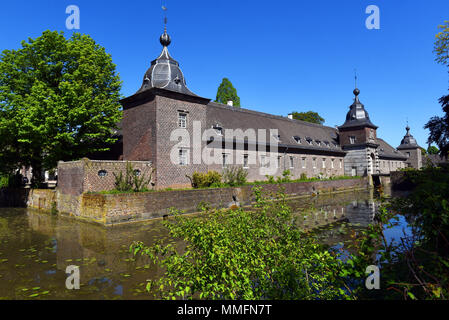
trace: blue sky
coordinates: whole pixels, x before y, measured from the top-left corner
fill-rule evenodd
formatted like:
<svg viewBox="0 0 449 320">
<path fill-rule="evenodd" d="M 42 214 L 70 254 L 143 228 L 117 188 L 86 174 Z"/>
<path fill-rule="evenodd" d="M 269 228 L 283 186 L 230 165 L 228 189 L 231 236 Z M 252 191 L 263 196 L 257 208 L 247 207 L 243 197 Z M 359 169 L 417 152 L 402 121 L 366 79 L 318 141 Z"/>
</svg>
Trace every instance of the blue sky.
<svg viewBox="0 0 449 320">
<path fill-rule="evenodd" d="M 396 147 L 404 135 L 407 117 L 414 136 L 422 146 L 426 146 L 428 132 L 422 128 L 431 116 L 443 114 L 437 99 L 448 93 L 448 69 L 434 62 L 433 44 L 438 25 L 449 19 L 449 0 L 412 1 L 394 0 L 321 0 L 309 1 L 287 0 L 282 1 L 242 0 L 213 1 L 209 0 L 167 0 L 169 25 L 168 30 L 173 42 L 168 50 L 180 63 L 190 89 L 198 95 L 214 99 L 221 79 L 227 76 L 237 89 L 243 107 L 269 113 L 286 116 L 291 111 L 316 111 L 326 119 L 326 126 L 342 125 L 353 97 L 355 67 L 358 74 L 358 86 L 361 91 L 360 100 L 364 103 L 373 123 L 379 126 L 378 135 Z M 19 48 L 21 40 L 38 37 L 44 30 L 60 30 L 69 35 L 73 32 L 65 29 L 66 7 L 73 4 L 79 6 L 81 13 L 81 32 L 90 35 L 111 54 L 123 81 L 122 95 L 132 95 L 140 87 L 143 76 L 150 63 L 162 51 L 158 39 L 163 30 L 163 17 L 160 0 L 134 1 L 74 0 L 68 1 L 54 0 L 2 2 L 0 14 L 0 50 Z M 366 15 L 365 10 L 368 5 L 377 5 L 380 9 L 380 30 L 368 30 L 365 26 Z"/>
</svg>

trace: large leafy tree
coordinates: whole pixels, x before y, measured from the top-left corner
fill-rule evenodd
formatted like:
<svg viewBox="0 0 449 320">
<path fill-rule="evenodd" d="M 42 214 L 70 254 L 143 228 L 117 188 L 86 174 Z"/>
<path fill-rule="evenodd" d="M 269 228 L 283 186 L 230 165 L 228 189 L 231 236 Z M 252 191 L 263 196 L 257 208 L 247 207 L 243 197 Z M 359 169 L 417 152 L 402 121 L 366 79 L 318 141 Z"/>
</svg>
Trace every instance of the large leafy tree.
<svg viewBox="0 0 449 320">
<path fill-rule="evenodd" d="M 108 146 L 115 142 L 113 132 L 122 116 L 119 102 L 121 83 L 110 55 L 89 36 L 76 33 L 67 40 L 62 32 L 45 31 L 39 38 L 23 41 L 20 50 L 4 50 L 0 56 L 0 167 L 8 169 L 24 165 L 33 167 L 35 183 L 41 180 L 40 170 L 54 168 L 59 160 L 67 161 L 77 159 L 90 153 L 108 150 Z"/>
<path fill-rule="evenodd" d="M 240 99 L 238 95 L 237 96 L 237 91 L 228 78 L 223 78 L 222 82 L 219 87 L 217 91 L 216 102 L 222 103 L 227 105 L 228 101 L 233 101 L 233 106 L 236 107 L 240 107 Z"/>
<path fill-rule="evenodd" d="M 324 124 L 325 120 L 325 119 L 321 117 L 318 113 L 311 111 L 307 111 L 309 112 L 292 112 L 293 119 L 299 120 L 312 123 L 321 124 L 321 125 Z"/>
<path fill-rule="evenodd" d="M 440 155 L 447 156 L 449 151 L 449 94 L 440 98 L 439 101 L 445 114 L 443 117 L 432 117 L 429 122 L 425 125 L 425 129 L 429 129 L 430 133 L 428 140 L 428 144 L 433 143 L 437 144 L 440 150 Z M 446 24 L 438 26 L 441 30 L 436 36 L 435 46 L 436 60 L 437 62 L 449 67 L 449 20 L 444 23 Z"/>
</svg>

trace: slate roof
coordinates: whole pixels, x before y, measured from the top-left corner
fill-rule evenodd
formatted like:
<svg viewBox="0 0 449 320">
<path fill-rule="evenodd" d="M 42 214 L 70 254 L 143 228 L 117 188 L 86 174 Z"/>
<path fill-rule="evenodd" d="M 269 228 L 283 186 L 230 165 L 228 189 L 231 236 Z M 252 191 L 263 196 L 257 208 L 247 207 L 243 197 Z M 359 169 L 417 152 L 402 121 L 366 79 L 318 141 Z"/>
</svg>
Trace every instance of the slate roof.
<svg viewBox="0 0 449 320">
<path fill-rule="evenodd" d="M 171 57 L 168 51 L 168 46 L 170 45 L 171 41 L 170 37 L 165 30 L 163 35 L 160 38 L 160 42 L 163 47 L 162 51 L 158 58 L 157 58 L 151 62 L 151 66 L 144 75 L 144 79 L 141 87 L 137 93 L 139 93 L 154 88 L 161 88 L 188 95 L 197 96 L 187 88 L 185 77 L 180 68 L 178 62 Z"/>
<path fill-rule="evenodd" d="M 368 112 L 365 110 L 364 105 L 360 102 L 358 97 L 360 93 L 360 90 L 356 88 L 353 92 L 355 96 L 353 104 L 349 107 L 350 109 L 347 114 L 345 123 L 338 128 L 342 129 L 362 126 L 369 127 L 376 129 L 379 128 L 373 124 L 370 120 Z"/>
<path fill-rule="evenodd" d="M 402 160 L 406 160 L 407 158 L 408 157 L 396 149 L 394 148 L 382 139 L 377 137 L 377 141 L 379 145 L 378 149 L 379 155 L 380 158 L 393 159 Z"/>
<path fill-rule="evenodd" d="M 254 129 L 256 133 L 258 129 L 267 129 L 266 141 L 269 142 L 269 129 L 277 129 L 279 136 L 279 146 L 291 149 L 298 149 L 318 151 L 326 153 L 334 153 L 343 154 L 345 153 L 341 148 L 338 141 L 338 132 L 336 128 L 300 121 L 242 108 L 238 108 L 213 102 L 209 102 L 207 112 L 207 128 L 218 126 L 222 128 L 223 132 L 227 129 L 241 129 L 245 131 L 248 129 Z M 295 140 L 295 136 L 300 138 L 300 144 Z M 306 140 L 312 140 L 311 146 Z"/>
<path fill-rule="evenodd" d="M 406 128 L 407 133 L 406 134 L 402 140 L 400 145 L 397 149 L 399 150 L 404 149 L 412 149 L 419 148 L 419 144 L 418 146 L 416 139 L 410 134 L 410 128 L 408 125 Z"/>
</svg>

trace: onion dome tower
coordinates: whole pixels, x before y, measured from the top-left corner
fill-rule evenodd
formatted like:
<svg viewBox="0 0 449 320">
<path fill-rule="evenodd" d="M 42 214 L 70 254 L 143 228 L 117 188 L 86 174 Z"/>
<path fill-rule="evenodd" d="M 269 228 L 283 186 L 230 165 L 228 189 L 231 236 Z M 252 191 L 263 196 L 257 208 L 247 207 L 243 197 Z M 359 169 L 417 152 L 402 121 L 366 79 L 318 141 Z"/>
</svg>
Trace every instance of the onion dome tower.
<svg viewBox="0 0 449 320">
<path fill-rule="evenodd" d="M 353 92 L 355 96 L 353 104 L 349 107 L 350 109 L 347 114 L 345 123 L 339 128 L 359 127 L 361 126 L 365 127 L 369 127 L 375 129 L 379 128 L 373 124 L 370 120 L 368 112 L 365 110 L 364 105 L 360 102 L 359 98 L 360 90 L 356 88 Z"/>
<path fill-rule="evenodd" d="M 152 88 L 159 88 L 193 96 L 197 96 L 187 88 L 185 79 L 178 62 L 171 57 L 168 51 L 168 47 L 171 43 L 171 38 L 168 34 L 165 26 L 164 32 L 160 38 L 160 42 L 163 47 L 162 51 L 158 58 L 157 58 L 151 62 L 151 66 L 144 75 L 143 83 L 137 94 Z"/>
<path fill-rule="evenodd" d="M 346 116 L 346 120 L 344 124 L 338 127 L 339 133 L 340 144 L 347 153 L 345 160 L 345 175 L 362 176 L 376 174 L 379 172 L 379 158 L 376 131 L 378 127 L 371 122 L 369 115 L 364 106 L 359 99 L 360 90 L 355 88 L 353 92 L 355 97 L 353 104 L 349 107 L 350 109 Z"/>
<path fill-rule="evenodd" d="M 410 128 L 407 124 L 406 130 L 406 134 L 402 140 L 400 146 L 396 148 L 407 156 L 406 165 L 413 168 L 420 169 L 422 166 L 422 158 L 421 147 L 417 143 L 416 139 L 410 133 Z"/>
</svg>

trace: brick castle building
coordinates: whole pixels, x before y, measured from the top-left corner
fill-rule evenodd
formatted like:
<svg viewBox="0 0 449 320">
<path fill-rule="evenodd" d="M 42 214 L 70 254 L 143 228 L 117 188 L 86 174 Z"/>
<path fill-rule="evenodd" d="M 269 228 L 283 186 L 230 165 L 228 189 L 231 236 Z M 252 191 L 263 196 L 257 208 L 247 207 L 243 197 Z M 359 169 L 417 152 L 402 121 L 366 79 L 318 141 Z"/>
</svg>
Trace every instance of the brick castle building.
<svg viewBox="0 0 449 320">
<path fill-rule="evenodd" d="M 360 90 L 356 88 L 354 92 L 355 97 L 343 125 L 336 128 L 295 120 L 291 116 L 283 117 L 232 106 L 220 104 L 195 94 L 189 90 L 178 62 L 171 57 L 168 50 L 171 40 L 166 30 L 160 39 L 163 48 L 161 54 L 153 61 L 145 74 L 141 88 L 133 95 L 122 100 L 124 115 L 121 125 L 121 160 L 132 161 L 150 161 L 155 169 L 155 184 L 157 188 L 176 187 L 185 187 L 190 185 L 189 177 L 196 171 L 205 172 L 212 170 L 222 172 L 224 168 L 233 165 L 243 166 L 248 173 L 248 181 L 266 180 L 266 171 L 260 169 L 267 167 L 275 168 L 271 175 L 280 176 L 284 170 L 290 170 L 293 178 L 322 176 L 326 177 L 346 175 L 359 176 L 378 174 L 388 174 L 392 171 L 407 167 L 421 168 L 422 164 L 420 148 L 407 128 L 407 133 L 397 150 L 376 135 L 377 127 L 371 122 L 367 111 L 359 99 Z M 211 162 L 204 161 L 204 157 L 215 159 Z M 269 149 L 271 145 L 276 145 L 275 151 Z M 181 135 L 188 138 L 180 139 Z M 228 130 L 234 134 L 228 135 Z"/>
</svg>

